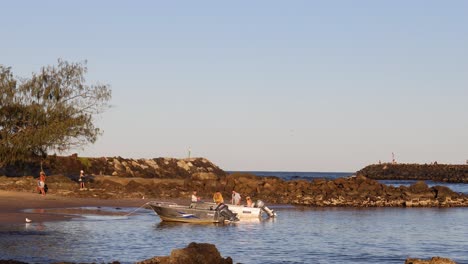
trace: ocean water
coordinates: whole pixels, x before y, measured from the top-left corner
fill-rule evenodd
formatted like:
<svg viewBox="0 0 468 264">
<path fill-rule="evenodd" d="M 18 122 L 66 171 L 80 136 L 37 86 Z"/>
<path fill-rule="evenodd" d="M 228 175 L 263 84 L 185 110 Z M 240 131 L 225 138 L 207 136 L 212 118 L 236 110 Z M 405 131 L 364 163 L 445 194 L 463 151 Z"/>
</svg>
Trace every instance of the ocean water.
<svg viewBox="0 0 468 264">
<path fill-rule="evenodd" d="M 115 216 L 89 215 L 70 221 L 21 224 L 0 226 L 0 259 L 14 259 L 34 263 L 48 263 L 61 261 L 106 263 L 117 260 L 123 263 L 132 263 L 156 256 L 169 255 L 172 249 L 185 247 L 191 242 L 215 244 L 223 257 L 231 256 L 236 263 L 403 263 L 407 257 L 428 258 L 435 256 L 449 257 L 459 263 L 468 263 L 468 208 L 315 208 L 271 205 L 270 207 L 278 212 L 278 218 L 222 225 L 211 224 L 205 225 L 161 222 L 158 216 L 148 209 L 140 209 L 128 216 Z M 133 212 L 136 208 L 102 208 L 100 210 Z"/>
<path fill-rule="evenodd" d="M 319 178 L 330 180 L 342 177 L 348 177 L 353 175 L 353 172 L 298 172 L 276 171 L 231 171 L 228 173 L 236 173 L 234 172 L 242 173 L 246 173 L 253 174 L 259 176 L 275 176 L 281 178 L 285 180 L 301 180 L 299 179 L 311 180 Z"/>
</svg>

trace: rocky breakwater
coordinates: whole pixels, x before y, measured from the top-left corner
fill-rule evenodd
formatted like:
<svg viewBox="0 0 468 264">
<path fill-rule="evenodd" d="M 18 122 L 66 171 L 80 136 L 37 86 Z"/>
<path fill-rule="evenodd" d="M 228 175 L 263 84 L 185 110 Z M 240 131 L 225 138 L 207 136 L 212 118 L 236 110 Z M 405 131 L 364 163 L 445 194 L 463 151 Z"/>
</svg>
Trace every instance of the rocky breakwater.
<svg viewBox="0 0 468 264">
<path fill-rule="evenodd" d="M 284 181 L 275 177 L 256 177 L 252 175 L 242 174 L 233 174 L 226 177 L 226 184 L 225 186 L 227 190 L 234 189 L 242 194 L 257 198 L 262 199 L 271 203 L 279 203 L 320 207 L 331 206 L 364 207 L 464 207 L 468 206 L 468 196 L 454 192 L 444 186 L 436 186 L 429 188 L 425 182 L 419 181 L 409 187 L 403 186 L 395 187 L 382 184 L 377 181 L 361 176 L 331 180 L 317 179 L 311 182 L 304 180 Z"/>
<path fill-rule="evenodd" d="M 468 165 L 426 164 L 393 164 L 387 163 L 385 164 L 379 164 L 369 165 L 357 172 L 357 175 L 362 175 L 372 179 L 385 180 L 428 180 L 444 182 L 461 183 L 468 183 Z"/>
<path fill-rule="evenodd" d="M 71 178 L 78 178 L 80 170 L 84 170 L 85 174 L 90 175 L 101 175 L 136 178 L 175 178 L 184 179 L 196 174 L 201 174 L 208 173 L 217 176 L 224 176 L 228 174 L 205 158 L 189 158 L 185 159 L 167 158 L 162 157 L 149 159 L 131 159 L 119 157 L 101 157 L 97 158 L 87 157 L 80 157 L 76 154 L 69 156 L 49 156 L 43 163 L 43 170 L 49 175 L 61 174 Z M 13 166 L 0 168 L 0 175 L 11 176 L 15 176 L 38 175 L 40 170 L 40 163 L 29 163 L 18 166 Z"/>
</svg>

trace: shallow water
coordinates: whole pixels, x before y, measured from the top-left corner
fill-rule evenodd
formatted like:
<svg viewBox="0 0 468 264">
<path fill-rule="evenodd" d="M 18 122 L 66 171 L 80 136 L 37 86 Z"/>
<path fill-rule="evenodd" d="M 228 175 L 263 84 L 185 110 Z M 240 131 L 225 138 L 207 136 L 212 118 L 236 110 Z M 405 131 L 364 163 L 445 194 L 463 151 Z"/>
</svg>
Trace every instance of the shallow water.
<svg viewBox="0 0 468 264">
<path fill-rule="evenodd" d="M 286 206 L 278 207 L 270 206 L 278 212 L 278 218 L 267 220 L 225 225 L 200 225 L 162 222 L 152 211 L 141 209 L 129 216 L 87 215 L 83 218 L 65 222 L 53 222 L 0 226 L 0 250 L 2 259 L 13 259 L 38 263 L 47 263 L 59 261 L 88 262 L 110 262 L 116 260 L 126 263 L 131 263 L 156 256 L 169 255 L 172 249 L 186 247 L 190 242 L 209 243 L 215 244 L 223 257 L 231 256 L 235 263 L 402 263 L 408 257 L 428 258 L 434 256 L 450 257 L 459 263 L 468 263 L 468 220 L 468 208 L 371 208 L 367 209 L 345 208 L 307 208 Z M 131 212 L 136 208 L 123 208 L 123 211 Z M 105 210 L 116 211 L 111 208 L 100 208 Z"/>
</svg>

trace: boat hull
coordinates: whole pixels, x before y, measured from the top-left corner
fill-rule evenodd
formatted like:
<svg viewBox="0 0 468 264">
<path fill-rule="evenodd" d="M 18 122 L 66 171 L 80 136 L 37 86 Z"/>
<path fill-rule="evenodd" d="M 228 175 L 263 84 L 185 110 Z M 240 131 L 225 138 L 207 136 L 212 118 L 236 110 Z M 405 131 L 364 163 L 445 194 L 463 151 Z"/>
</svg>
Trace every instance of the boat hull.
<svg viewBox="0 0 468 264">
<path fill-rule="evenodd" d="M 187 206 L 169 203 L 152 202 L 147 205 L 160 217 L 162 221 L 175 222 L 198 223 L 222 223 L 229 220 L 219 211 L 214 208 L 210 209 L 200 208 L 194 208 L 190 206 Z"/>
</svg>

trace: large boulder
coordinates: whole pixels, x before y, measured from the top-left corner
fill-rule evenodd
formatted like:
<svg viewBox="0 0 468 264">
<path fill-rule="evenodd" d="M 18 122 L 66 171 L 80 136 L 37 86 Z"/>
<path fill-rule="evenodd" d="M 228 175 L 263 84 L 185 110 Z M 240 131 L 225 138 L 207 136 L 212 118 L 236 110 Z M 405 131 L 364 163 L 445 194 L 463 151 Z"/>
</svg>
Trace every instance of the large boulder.
<svg viewBox="0 0 468 264">
<path fill-rule="evenodd" d="M 139 264 L 204 264 L 208 263 L 213 264 L 232 264 L 233 262 L 230 257 L 224 258 L 221 256 L 215 245 L 206 243 L 199 243 L 191 242 L 186 248 L 180 249 L 176 249 L 172 250 L 170 256 L 160 257 L 156 257 L 136 263 Z"/>
<path fill-rule="evenodd" d="M 417 181 L 417 182 L 411 185 L 410 184 L 409 190 L 415 193 L 421 193 L 429 191 L 429 188 L 427 184 L 423 181 Z"/>
</svg>

